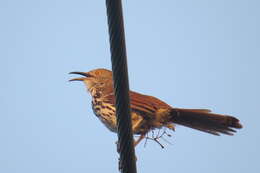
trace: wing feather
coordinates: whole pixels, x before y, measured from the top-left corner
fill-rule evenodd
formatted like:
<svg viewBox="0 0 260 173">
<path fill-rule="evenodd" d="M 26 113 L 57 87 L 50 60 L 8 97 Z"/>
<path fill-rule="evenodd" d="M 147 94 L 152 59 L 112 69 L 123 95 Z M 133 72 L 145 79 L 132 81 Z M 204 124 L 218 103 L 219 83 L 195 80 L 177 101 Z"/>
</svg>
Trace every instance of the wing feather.
<svg viewBox="0 0 260 173">
<path fill-rule="evenodd" d="M 164 102 L 154 97 L 146 95 L 141 94 L 136 92 L 130 91 L 129 94 L 130 98 L 131 108 L 134 112 L 135 111 L 144 113 L 144 115 L 150 116 L 150 119 L 158 109 L 165 108 L 171 108 L 171 106 L 170 106 Z M 109 102 L 110 104 L 114 104 L 115 106 L 115 98 L 113 94 L 112 94 L 105 97 L 105 101 Z"/>
</svg>

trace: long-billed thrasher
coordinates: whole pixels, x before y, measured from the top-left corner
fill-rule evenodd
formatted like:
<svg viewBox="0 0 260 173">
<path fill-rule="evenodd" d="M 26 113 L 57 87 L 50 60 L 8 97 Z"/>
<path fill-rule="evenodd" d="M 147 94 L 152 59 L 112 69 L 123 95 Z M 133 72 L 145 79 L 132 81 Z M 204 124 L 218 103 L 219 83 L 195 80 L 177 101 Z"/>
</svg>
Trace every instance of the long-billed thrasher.
<svg viewBox="0 0 260 173">
<path fill-rule="evenodd" d="M 211 113 L 211 111 L 207 109 L 189 109 L 175 108 L 156 98 L 151 96 L 141 94 L 136 92 L 130 91 L 129 93 L 130 97 L 130 101 L 132 125 L 133 134 L 141 135 L 135 142 L 135 146 L 152 130 L 158 129 L 165 127 L 174 130 L 175 123 L 215 135 L 220 135 L 220 133 L 228 135 L 232 135 L 237 131 L 233 130 L 242 128 L 242 125 L 240 124 L 238 119 L 232 116 Z M 69 74 L 78 74 L 83 76 L 83 77 L 71 79 L 70 81 L 83 81 L 92 97 L 92 108 L 95 114 L 107 128 L 113 132 L 117 132 L 115 108 L 115 99 L 113 89 L 113 84 L 112 73 L 110 70 L 102 69 L 97 69 L 87 72 L 72 72 Z"/>
</svg>

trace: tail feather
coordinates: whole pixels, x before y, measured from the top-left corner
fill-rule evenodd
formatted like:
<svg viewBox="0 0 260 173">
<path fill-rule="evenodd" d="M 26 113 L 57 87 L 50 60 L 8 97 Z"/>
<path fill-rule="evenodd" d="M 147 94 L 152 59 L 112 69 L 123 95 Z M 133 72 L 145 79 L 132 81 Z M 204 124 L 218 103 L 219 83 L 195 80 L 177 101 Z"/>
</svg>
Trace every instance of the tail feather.
<svg viewBox="0 0 260 173">
<path fill-rule="evenodd" d="M 172 122 L 178 124 L 186 126 L 195 129 L 215 135 L 225 134 L 228 135 L 233 135 L 236 131 L 233 129 L 238 129 L 242 128 L 242 126 L 237 118 L 227 115 L 223 115 L 211 113 L 211 111 L 206 109 L 185 109 L 174 108 L 171 112 L 171 118 Z"/>
</svg>

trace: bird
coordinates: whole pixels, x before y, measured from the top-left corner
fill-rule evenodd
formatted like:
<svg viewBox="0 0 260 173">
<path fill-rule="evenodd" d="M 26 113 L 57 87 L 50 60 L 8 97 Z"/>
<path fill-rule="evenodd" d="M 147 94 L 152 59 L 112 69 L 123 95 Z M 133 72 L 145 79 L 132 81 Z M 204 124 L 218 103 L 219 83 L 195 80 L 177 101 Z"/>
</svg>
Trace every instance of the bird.
<svg viewBox="0 0 260 173">
<path fill-rule="evenodd" d="M 236 132 L 236 129 L 241 129 L 242 125 L 239 120 L 233 116 L 213 113 L 208 109 L 198 109 L 176 108 L 155 97 L 132 91 L 129 90 L 132 128 L 133 134 L 140 135 L 138 139 L 134 141 L 134 146 L 137 146 L 146 136 L 151 131 L 163 128 L 174 130 L 176 125 L 180 125 L 218 136 L 221 134 L 232 135 Z M 92 109 L 97 118 L 111 131 L 117 133 L 117 128 L 115 106 L 115 99 L 113 85 L 113 80 L 112 71 L 102 68 L 96 69 L 87 72 L 78 72 L 76 71 L 68 73 L 71 74 L 81 75 L 81 77 L 71 79 L 68 81 L 82 81 L 85 85 L 92 98 Z"/>
</svg>

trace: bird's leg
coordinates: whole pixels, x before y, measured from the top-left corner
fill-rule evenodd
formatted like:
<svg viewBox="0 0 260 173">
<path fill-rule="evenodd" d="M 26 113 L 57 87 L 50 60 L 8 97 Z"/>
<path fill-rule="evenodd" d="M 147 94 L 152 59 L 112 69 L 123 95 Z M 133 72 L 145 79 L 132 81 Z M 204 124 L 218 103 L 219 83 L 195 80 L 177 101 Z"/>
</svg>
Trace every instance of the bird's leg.
<svg viewBox="0 0 260 173">
<path fill-rule="evenodd" d="M 132 130 L 134 134 L 138 129 L 139 129 L 143 122 L 143 118 L 139 118 L 141 117 L 139 116 L 134 117 L 135 114 L 134 113 L 132 120 Z"/>
<path fill-rule="evenodd" d="M 145 138 L 145 134 L 141 134 L 143 135 L 140 135 L 138 139 L 134 141 L 134 147 L 136 147 L 142 140 L 143 139 Z M 117 147 L 117 152 L 119 153 L 120 152 L 120 148 L 117 140 L 115 143 Z"/>
<path fill-rule="evenodd" d="M 135 119 L 135 117 L 132 121 L 133 125 L 132 126 L 133 133 L 137 132 L 138 130 L 141 126 L 143 122 L 143 118 L 141 118 L 138 116 L 139 117 Z M 136 147 L 141 141 L 141 140 L 145 138 L 145 133 L 144 133 L 140 135 L 138 139 L 134 141 L 134 147 Z"/>
<path fill-rule="evenodd" d="M 142 123 L 143 119 L 142 118 L 137 120 L 135 119 L 133 119 L 132 122 L 132 130 L 134 134 L 136 132 L 139 127 L 140 129 L 140 127 Z M 140 143 L 140 141 L 146 136 L 143 134 L 135 141 L 134 142 L 134 147 L 137 146 L 138 143 Z M 119 154 L 120 149 L 118 141 L 115 142 L 117 147 L 117 151 Z"/>
<path fill-rule="evenodd" d="M 134 141 L 134 147 L 136 147 L 141 141 L 141 140 L 145 138 L 145 134 L 141 134 L 143 135 L 140 135 L 138 139 Z"/>
</svg>

